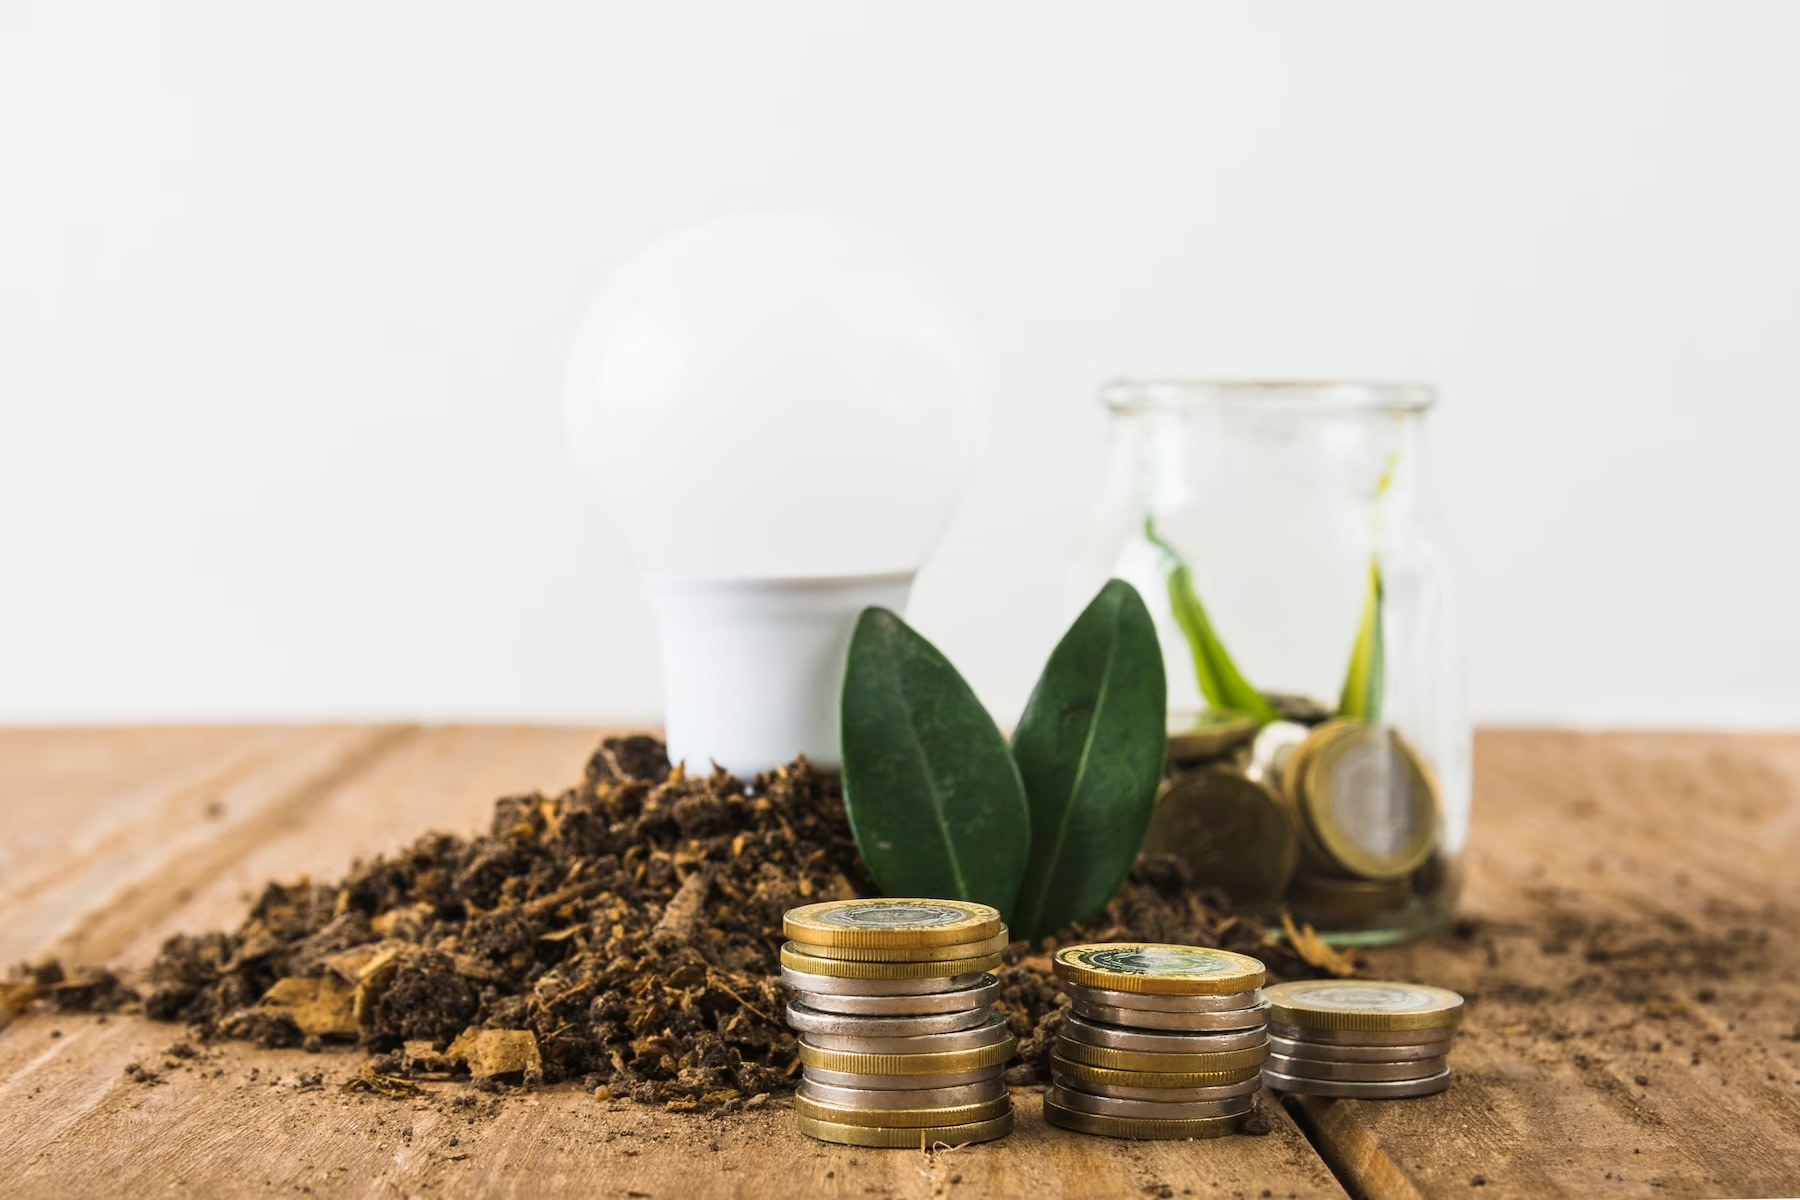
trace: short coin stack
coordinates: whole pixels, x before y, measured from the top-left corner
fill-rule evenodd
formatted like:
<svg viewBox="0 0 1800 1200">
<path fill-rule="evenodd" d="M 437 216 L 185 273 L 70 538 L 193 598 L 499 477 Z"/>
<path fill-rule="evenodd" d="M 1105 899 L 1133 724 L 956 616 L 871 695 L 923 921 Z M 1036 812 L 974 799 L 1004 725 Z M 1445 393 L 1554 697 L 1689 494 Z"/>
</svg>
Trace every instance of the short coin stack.
<svg viewBox="0 0 1800 1200">
<path fill-rule="evenodd" d="M 1182 945 L 1119 943 L 1068 947 L 1055 954 L 1053 966 L 1073 1004 L 1058 1036 L 1052 1063 L 1053 1086 L 1044 1103 L 1048 1122 L 1078 1132 L 1133 1139 L 1207 1138 L 1235 1133 L 1261 1085 L 1261 1069 L 1270 1052 L 1266 1023 L 1269 1006 L 1258 991 L 1266 976 L 1263 962 L 1224 951 Z"/>
<path fill-rule="evenodd" d="M 992 1010 L 999 983 L 988 971 L 999 965 L 1008 934 L 997 909 L 956 900 L 877 899 L 817 903 L 788 911 L 783 922 L 788 941 L 781 950 L 783 983 L 794 993 L 785 1015 L 799 1037 L 803 1078 L 796 1098 L 801 1130 L 820 1140 L 867 1147 L 919 1148 L 925 1145 L 954 1145 L 998 1139 L 1013 1131 L 1013 1112 L 1002 1072 L 1016 1045 L 1002 1018 Z"/>
<path fill-rule="evenodd" d="M 1452 1077 L 1446 1060 L 1463 1008 L 1463 998 L 1453 991 L 1419 984 L 1370 981 L 1322 980 L 1278 984 L 1269 988 L 1272 1053 L 1264 1069 L 1264 1082 L 1273 1090 L 1325 1097 L 1379 1099 L 1425 1096 L 1447 1089 Z"/>
</svg>

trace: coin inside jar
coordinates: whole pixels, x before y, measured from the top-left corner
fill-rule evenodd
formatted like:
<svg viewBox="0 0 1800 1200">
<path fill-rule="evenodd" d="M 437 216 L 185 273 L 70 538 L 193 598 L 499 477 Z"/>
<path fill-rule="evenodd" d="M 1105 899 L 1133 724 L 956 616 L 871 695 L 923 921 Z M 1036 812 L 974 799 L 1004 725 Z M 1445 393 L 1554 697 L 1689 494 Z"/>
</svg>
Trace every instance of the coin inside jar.
<svg viewBox="0 0 1800 1200">
<path fill-rule="evenodd" d="M 1246 1113 L 1254 1104 L 1252 1095 L 1216 1100 L 1190 1102 L 1120 1099 L 1054 1086 L 1047 1095 L 1050 1101 L 1072 1110 L 1106 1116 L 1152 1119 L 1188 1119 L 1227 1116 Z"/>
<path fill-rule="evenodd" d="M 1074 1041 L 1094 1046 L 1149 1053 L 1182 1055 L 1203 1054 L 1247 1049 L 1265 1045 L 1269 1039 L 1262 1025 L 1238 1031 L 1180 1033 L 1150 1032 L 1096 1023 L 1071 1012 L 1065 1019 L 1061 1029 L 1062 1036 Z"/>
<path fill-rule="evenodd" d="M 1329 1098 L 1396 1099 L 1429 1095 L 1444 1091 L 1451 1085 L 1452 1072 L 1447 1068 L 1438 1074 L 1415 1080 L 1385 1081 L 1335 1081 L 1292 1076 L 1266 1069 L 1263 1076 L 1264 1083 L 1273 1090 Z"/>
<path fill-rule="evenodd" d="M 797 1003 L 790 1003 L 785 1012 L 787 1023 L 795 1031 L 812 1035 L 844 1035 L 866 1039 L 887 1039 L 946 1034 L 975 1029 L 990 1020 L 991 1012 L 984 1008 L 944 1013 L 878 1017 L 840 1014 L 816 1010 Z"/>
<path fill-rule="evenodd" d="M 1355 876 L 1371 879 L 1401 879 L 1423 864 L 1436 844 L 1440 809 L 1433 782 L 1414 753 L 1388 729 L 1348 722 L 1335 722 L 1315 733 L 1318 743 L 1306 755 L 1295 798 L 1312 838 L 1332 861 Z"/>
<path fill-rule="evenodd" d="M 915 979 L 855 979 L 812 974 L 789 966 L 784 963 L 780 970 L 783 984 L 794 991 L 828 995 L 891 998 L 901 996 L 924 996 L 963 991 L 982 985 L 987 980 L 997 981 L 996 977 L 980 972 L 948 977 L 931 977 Z"/>
<path fill-rule="evenodd" d="M 1331 1062 L 1390 1062 L 1413 1061 L 1445 1057 L 1453 1042 L 1447 1038 L 1414 1045 L 1349 1045 L 1296 1039 L 1271 1035 L 1270 1040 L 1272 1054 Z"/>
<path fill-rule="evenodd" d="M 906 1109 L 944 1107 L 992 1102 L 1008 1096 L 1008 1090 L 1002 1076 L 997 1074 L 980 1082 L 951 1087 L 933 1088 L 881 1089 L 839 1086 L 823 1083 L 809 1076 L 803 1077 L 796 1094 L 825 1104 L 864 1109 Z"/>
<path fill-rule="evenodd" d="M 982 1014 L 980 1022 L 960 1030 L 919 1035 L 872 1035 L 803 1031 L 800 1044 L 818 1049 L 870 1055 L 899 1055 L 971 1051 L 997 1045 L 1012 1039 L 1006 1021 L 1000 1014 L 990 1011 Z"/>
<path fill-rule="evenodd" d="M 1066 1089 L 1122 1099 L 1185 1103 L 1226 1100 L 1253 1096 L 1262 1086 L 1260 1072 L 1252 1073 L 1234 1083 L 1192 1087 L 1145 1087 L 1119 1083 L 1076 1079 L 1060 1069 L 1052 1072 L 1053 1082 Z"/>
<path fill-rule="evenodd" d="M 1227 709 L 1207 709 L 1196 713 L 1170 714 L 1167 727 L 1166 757 L 1168 762 L 1177 764 L 1217 758 L 1250 741 L 1257 734 L 1257 720 L 1249 714 Z"/>
<path fill-rule="evenodd" d="M 1078 1001 L 1073 1003 L 1071 1011 L 1089 1020 L 1114 1025 L 1145 1029 L 1196 1032 L 1218 1032 L 1260 1028 L 1264 1025 L 1269 1009 L 1267 1001 L 1260 1001 L 1253 1007 L 1222 1011 L 1171 1012 L 1098 1006 Z"/>
<path fill-rule="evenodd" d="M 966 989 L 922 994 L 884 995 L 839 995 L 830 993 L 795 990 L 789 985 L 793 1001 L 816 1011 L 859 1016 L 903 1016 L 987 1009 L 999 996 L 998 978 L 992 975 L 982 975 L 980 984 Z"/>
<path fill-rule="evenodd" d="M 1283 896 L 1298 862 L 1299 844 L 1294 822 L 1279 798 L 1263 784 L 1229 768 L 1208 767 L 1179 776 L 1158 794 L 1143 844 L 1143 852 L 1172 855 L 1184 864 L 1196 886 L 1216 887 L 1239 904 L 1266 904 Z"/>
<path fill-rule="evenodd" d="M 1447 1068 L 1447 1063 L 1442 1056 L 1415 1061 L 1387 1062 L 1336 1062 L 1271 1054 L 1266 1065 L 1267 1069 L 1296 1078 L 1358 1082 L 1369 1081 L 1410 1080 L 1436 1075 Z"/>
<path fill-rule="evenodd" d="M 1171 1013 L 1240 1012 L 1263 1005 L 1262 993 L 1254 989 L 1218 994 L 1149 994 L 1086 986 L 1063 979 L 1063 988 L 1073 1002 L 1095 1006 Z"/>
</svg>

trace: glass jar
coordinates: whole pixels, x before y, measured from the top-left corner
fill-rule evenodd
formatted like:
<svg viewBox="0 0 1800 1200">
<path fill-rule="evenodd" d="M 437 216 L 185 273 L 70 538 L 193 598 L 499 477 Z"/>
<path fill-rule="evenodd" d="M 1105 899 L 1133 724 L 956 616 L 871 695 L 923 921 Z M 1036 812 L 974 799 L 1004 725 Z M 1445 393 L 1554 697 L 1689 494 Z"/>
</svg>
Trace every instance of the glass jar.
<svg viewBox="0 0 1800 1200">
<path fill-rule="evenodd" d="M 1338 944 L 1373 944 L 1413 938 L 1447 922 L 1459 891 L 1470 804 L 1471 734 L 1436 517 L 1426 484 L 1425 418 L 1435 399 L 1429 387 L 1404 384 L 1120 381 L 1103 388 L 1113 435 L 1106 488 L 1074 562 L 1075 593 L 1087 597 L 1110 574 L 1134 583 L 1158 622 L 1170 684 L 1170 768 L 1144 848 L 1184 858 L 1197 885 L 1219 887 L 1239 903 L 1287 914 Z"/>
</svg>

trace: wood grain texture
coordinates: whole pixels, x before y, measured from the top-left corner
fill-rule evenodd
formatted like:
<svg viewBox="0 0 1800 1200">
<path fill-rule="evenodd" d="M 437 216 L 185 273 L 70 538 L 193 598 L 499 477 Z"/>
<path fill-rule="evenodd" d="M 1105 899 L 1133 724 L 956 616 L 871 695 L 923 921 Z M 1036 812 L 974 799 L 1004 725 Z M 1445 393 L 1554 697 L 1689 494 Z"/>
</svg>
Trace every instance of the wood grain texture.
<svg viewBox="0 0 1800 1200">
<path fill-rule="evenodd" d="M 747 1197 L 1142 1197 L 1146 1195 L 1338 1197 L 1344 1192 L 1286 1112 L 1265 1098 L 1272 1133 L 1200 1143 L 1125 1143 L 1065 1134 L 1041 1123 L 1036 1092 L 1019 1091 L 1020 1132 L 1000 1143 L 934 1154 L 828 1147 L 799 1135 L 783 1100 L 762 1111 L 711 1119 L 598 1101 L 576 1088 L 555 1088 L 459 1110 L 447 1098 L 474 1094 L 458 1086 L 419 1100 L 393 1101 L 344 1092 L 341 1086 L 361 1066 L 358 1054 L 260 1051 L 230 1043 L 204 1049 L 200 1061 L 168 1056 L 185 1031 L 133 1017 L 96 1018 L 30 1014 L 0 1033 L 0 1175 L 17 1195 L 413 1195 Z M 143 964 L 166 933 L 235 923 L 265 878 L 341 872 L 354 857 L 396 845 L 427 828 L 478 829 L 498 794 L 557 786 L 577 776 L 598 735 L 577 729 L 395 728 L 167 732 L 167 744 L 134 731 L 16 732 L 0 737 L 8 800 L 0 810 L 0 861 L 30 860 L 33 881 L 0 911 L 11 960 L 49 953 Z M 15 780 L 70 807 L 48 836 L 31 806 L 12 803 Z M 126 1077 L 132 1062 L 161 1076 L 153 1086 Z M 13 930 L 15 911 L 32 914 L 30 930 Z M 94 821 L 107 835 L 85 836 Z"/>
<path fill-rule="evenodd" d="M 1800 737 L 1487 735 L 1480 740 L 1467 921 L 1451 936 L 1372 956 L 1379 974 L 1452 986 L 1469 997 L 1468 1015 L 1452 1056 L 1457 1082 L 1444 1096 L 1397 1103 L 1305 1100 L 1292 1105 L 1351 1189 L 1371 1196 L 1789 1196 L 1800 1190 Z"/>
</svg>

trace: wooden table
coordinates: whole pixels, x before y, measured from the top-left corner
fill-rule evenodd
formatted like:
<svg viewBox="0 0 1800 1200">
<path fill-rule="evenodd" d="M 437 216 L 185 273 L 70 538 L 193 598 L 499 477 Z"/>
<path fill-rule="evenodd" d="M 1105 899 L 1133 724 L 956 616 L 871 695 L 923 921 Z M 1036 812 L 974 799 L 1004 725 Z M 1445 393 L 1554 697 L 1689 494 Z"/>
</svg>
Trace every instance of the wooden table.
<svg viewBox="0 0 1800 1200">
<path fill-rule="evenodd" d="M 1481 737 L 1467 918 L 1451 935 L 1371 956 L 1374 973 L 1450 985 L 1470 997 L 1450 1093 L 1413 1102 L 1264 1102 L 1276 1126 L 1269 1135 L 1199 1143 L 1119 1143 L 1046 1129 L 1035 1092 L 1019 1091 L 1020 1131 L 1005 1142 L 932 1155 L 830 1148 L 797 1135 L 786 1105 L 710 1120 L 596 1100 L 574 1087 L 509 1097 L 473 1113 L 435 1099 L 389 1100 L 343 1091 L 361 1055 L 258 1051 L 227 1043 L 165 1069 L 185 1030 L 137 1018 L 27 1014 L 0 1032 L 0 1176 L 11 1196 L 370 1195 L 899 1197 L 1388 1196 L 1795 1195 L 1800 1180 L 1800 738 L 1489 733 Z M 144 963 L 168 933 L 232 925 L 265 878 L 340 874 L 353 857 L 398 844 L 429 827 L 477 828 L 496 795 L 572 780 L 597 735 L 577 729 L 381 727 L 0 731 L 0 964 L 56 954 L 68 961 Z M 133 1062 L 161 1076 L 156 1085 L 127 1078 Z"/>
</svg>

